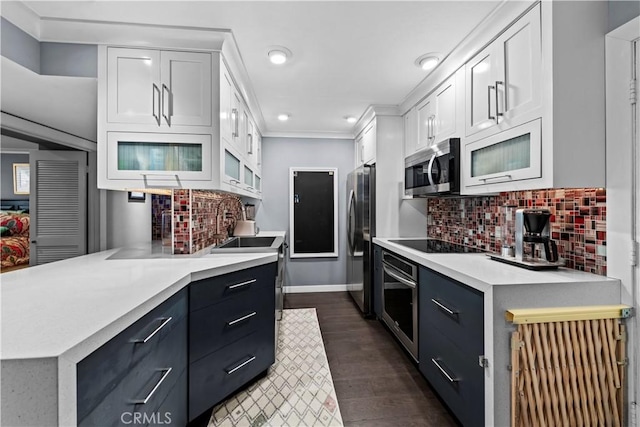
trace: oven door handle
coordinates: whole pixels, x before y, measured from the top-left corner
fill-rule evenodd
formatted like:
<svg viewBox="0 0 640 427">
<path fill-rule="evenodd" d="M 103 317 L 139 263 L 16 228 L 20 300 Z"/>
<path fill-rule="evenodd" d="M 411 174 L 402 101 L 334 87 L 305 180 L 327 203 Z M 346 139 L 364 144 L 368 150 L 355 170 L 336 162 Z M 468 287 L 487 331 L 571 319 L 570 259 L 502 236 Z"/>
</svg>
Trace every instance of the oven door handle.
<svg viewBox="0 0 640 427">
<path fill-rule="evenodd" d="M 390 270 L 387 266 L 383 264 L 383 268 L 384 272 L 401 283 L 413 289 L 417 288 L 415 283 L 404 278 Z"/>
<path fill-rule="evenodd" d="M 430 160 L 429 161 L 427 169 L 427 177 L 429 182 L 431 186 L 435 186 L 436 184 L 433 180 L 432 174 L 433 166 L 437 156 L 437 154 L 433 154 Z"/>
</svg>

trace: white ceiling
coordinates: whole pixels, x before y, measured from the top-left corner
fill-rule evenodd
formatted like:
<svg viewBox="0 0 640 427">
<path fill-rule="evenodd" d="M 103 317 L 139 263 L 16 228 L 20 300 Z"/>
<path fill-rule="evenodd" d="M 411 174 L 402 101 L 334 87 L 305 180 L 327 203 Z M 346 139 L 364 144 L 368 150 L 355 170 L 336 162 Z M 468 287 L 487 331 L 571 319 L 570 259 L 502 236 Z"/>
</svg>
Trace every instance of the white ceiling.
<svg viewBox="0 0 640 427">
<path fill-rule="evenodd" d="M 398 105 L 425 78 L 426 73 L 414 65 L 414 60 L 426 52 L 439 52 L 446 55 L 482 20 L 502 1 L 134 1 L 26 1 L 27 6 L 42 17 L 96 20 L 230 29 L 234 35 L 266 124 L 265 133 L 269 135 L 290 134 L 344 135 L 353 132 L 353 124 L 348 124 L 343 118 L 348 115 L 359 117 L 369 105 Z M 268 46 L 285 45 L 293 54 L 292 60 L 281 66 L 272 65 L 267 58 Z M 281 112 L 289 113 L 292 118 L 287 122 L 279 122 L 276 117 Z"/>
</svg>

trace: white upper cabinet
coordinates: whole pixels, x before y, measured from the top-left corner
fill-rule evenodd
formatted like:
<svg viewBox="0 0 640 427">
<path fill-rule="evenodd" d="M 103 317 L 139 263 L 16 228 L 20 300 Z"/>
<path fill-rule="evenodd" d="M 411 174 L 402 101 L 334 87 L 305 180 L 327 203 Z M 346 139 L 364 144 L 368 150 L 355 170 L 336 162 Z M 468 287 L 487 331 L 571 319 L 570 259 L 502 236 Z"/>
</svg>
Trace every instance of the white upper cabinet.
<svg viewBox="0 0 640 427">
<path fill-rule="evenodd" d="M 108 106 L 107 121 L 113 123 L 133 123 L 161 125 L 161 110 L 160 51 L 156 50 L 109 48 L 107 63 L 108 68 L 107 75 Z"/>
<path fill-rule="evenodd" d="M 415 108 L 415 113 L 408 112 L 405 125 L 410 128 L 405 128 L 405 156 L 409 156 L 415 152 L 430 146 L 445 139 L 458 136 L 458 130 L 460 126 L 458 122 L 463 113 L 464 108 L 462 96 L 464 85 L 463 74 L 461 70 L 443 82 L 426 98 Z"/>
<path fill-rule="evenodd" d="M 108 48 L 107 70 L 107 122 L 112 123 L 123 123 L 147 125 L 155 125 L 167 132 L 173 126 L 211 126 L 212 118 L 212 95 L 211 54 L 199 52 L 183 52 L 120 48 Z"/>
<path fill-rule="evenodd" d="M 540 7 L 536 6 L 511 26 L 486 48 L 472 58 L 466 65 L 466 99 L 467 111 L 465 123 L 466 136 L 470 137 L 481 132 L 477 137 L 484 137 L 527 122 L 541 116 L 541 79 L 542 63 L 541 58 Z"/>
<path fill-rule="evenodd" d="M 362 142 L 363 164 L 370 164 L 375 163 L 376 159 L 376 134 L 377 128 L 375 119 L 365 128 Z"/>
<path fill-rule="evenodd" d="M 211 88 L 212 82 L 211 55 L 208 53 L 161 51 L 162 103 L 162 117 L 168 125 L 210 126 L 212 121 L 212 107 Z"/>
<path fill-rule="evenodd" d="M 403 117 L 404 123 L 404 156 L 406 157 L 412 154 L 416 151 L 416 147 L 418 136 L 418 111 L 416 107 L 412 107 Z"/>
</svg>

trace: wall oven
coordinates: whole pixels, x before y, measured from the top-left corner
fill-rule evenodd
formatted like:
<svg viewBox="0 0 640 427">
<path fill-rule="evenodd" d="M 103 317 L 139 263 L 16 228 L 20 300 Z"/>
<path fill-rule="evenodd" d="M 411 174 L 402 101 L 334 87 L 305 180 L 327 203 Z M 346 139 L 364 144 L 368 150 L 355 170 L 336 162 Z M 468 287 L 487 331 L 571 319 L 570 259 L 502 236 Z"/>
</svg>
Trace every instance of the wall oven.
<svg viewBox="0 0 640 427">
<path fill-rule="evenodd" d="M 415 197 L 424 197 L 448 194 L 460 194 L 460 138 L 452 138 L 441 141 L 410 156 L 405 159 L 405 195 Z"/>
<path fill-rule="evenodd" d="M 417 266 L 388 252 L 382 251 L 382 281 L 383 287 L 382 304 L 383 310 L 382 319 L 402 344 L 417 362 L 418 356 L 418 297 L 417 293 L 418 271 Z"/>
</svg>

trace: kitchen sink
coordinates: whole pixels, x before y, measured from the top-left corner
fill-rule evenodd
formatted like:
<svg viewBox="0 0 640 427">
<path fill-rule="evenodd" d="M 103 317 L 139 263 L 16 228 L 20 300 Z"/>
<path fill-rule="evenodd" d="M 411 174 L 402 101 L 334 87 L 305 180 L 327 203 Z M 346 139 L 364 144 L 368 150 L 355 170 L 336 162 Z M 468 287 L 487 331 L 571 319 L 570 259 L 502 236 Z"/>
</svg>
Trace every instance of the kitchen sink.
<svg viewBox="0 0 640 427">
<path fill-rule="evenodd" d="M 229 252 L 244 252 L 248 253 L 253 252 L 266 252 L 279 249 L 278 248 L 282 245 L 284 240 L 282 237 L 252 236 L 244 236 L 240 237 L 234 237 L 228 240 L 215 247 L 211 247 L 210 253 Z"/>
</svg>

